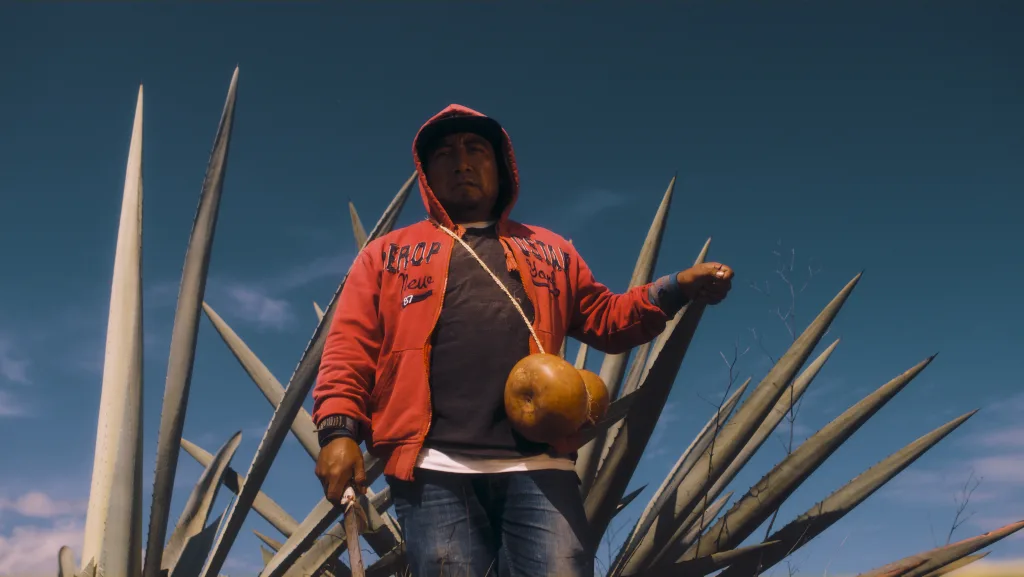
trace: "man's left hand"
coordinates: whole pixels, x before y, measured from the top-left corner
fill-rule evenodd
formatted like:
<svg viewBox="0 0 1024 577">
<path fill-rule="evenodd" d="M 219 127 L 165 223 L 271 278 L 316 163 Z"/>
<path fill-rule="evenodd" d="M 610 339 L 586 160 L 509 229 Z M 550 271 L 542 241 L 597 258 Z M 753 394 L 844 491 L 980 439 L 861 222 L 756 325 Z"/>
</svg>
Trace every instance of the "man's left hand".
<svg viewBox="0 0 1024 577">
<path fill-rule="evenodd" d="M 734 274 L 731 268 L 724 264 L 713 262 L 702 263 L 678 273 L 677 280 L 684 295 L 692 302 L 714 305 L 722 301 L 727 295 L 731 287 L 731 280 Z"/>
</svg>

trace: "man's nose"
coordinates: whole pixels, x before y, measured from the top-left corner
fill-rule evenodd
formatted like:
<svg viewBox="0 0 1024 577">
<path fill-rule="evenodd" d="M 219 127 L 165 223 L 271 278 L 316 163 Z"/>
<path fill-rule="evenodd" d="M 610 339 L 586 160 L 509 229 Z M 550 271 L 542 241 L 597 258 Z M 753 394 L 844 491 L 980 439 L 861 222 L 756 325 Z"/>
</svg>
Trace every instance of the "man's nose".
<svg viewBox="0 0 1024 577">
<path fill-rule="evenodd" d="M 472 166 L 469 160 L 469 155 L 463 146 L 458 146 L 453 150 L 454 160 L 455 160 L 454 164 L 456 172 L 472 171 Z"/>
</svg>

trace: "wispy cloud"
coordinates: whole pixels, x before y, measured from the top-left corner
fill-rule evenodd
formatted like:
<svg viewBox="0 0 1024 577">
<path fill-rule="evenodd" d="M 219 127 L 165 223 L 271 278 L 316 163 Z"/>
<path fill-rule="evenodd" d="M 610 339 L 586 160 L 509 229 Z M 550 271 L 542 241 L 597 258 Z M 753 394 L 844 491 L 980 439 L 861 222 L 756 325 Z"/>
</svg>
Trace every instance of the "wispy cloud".
<svg viewBox="0 0 1024 577">
<path fill-rule="evenodd" d="M 29 412 L 25 406 L 10 393 L 0 389 L 0 417 L 19 417 L 28 415 Z"/>
<path fill-rule="evenodd" d="M 212 274 L 206 289 L 205 300 L 222 314 L 265 329 L 280 330 L 287 328 L 296 317 L 289 296 L 292 292 L 324 279 L 332 279 L 341 282 L 354 256 L 350 251 L 340 254 L 315 258 L 267 276 L 251 278 L 242 278 Z M 148 307 L 174 307 L 178 293 L 178 281 L 155 282 L 147 288 L 145 298 Z"/>
<path fill-rule="evenodd" d="M 28 374 L 28 369 L 30 365 L 30 361 L 26 358 L 18 353 L 13 339 L 7 336 L 0 335 L 0 377 L 9 382 L 21 384 L 29 384 L 30 380 Z"/>
<path fill-rule="evenodd" d="M 976 435 L 967 439 L 967 443 L 975 447 L 979 446 L 989 448 L 1019 448 L 1024 449 L 1024 425 L 1012 426 Z"/>
<path fill-rule="evenodd" d="M 84 523 L 78 519 L 59 519 L 49 526 L 26 526 L 14 527 L 8 532 L 0 533 L 0 575 L 15 575 L 27 577 L 33 576 L 52 575 L 57 562 L 58 552 L 62 546 L 70 546 L 78 555 L 83 541 Z"/>
<path fill-rule="evenodd" d="M 255 285 L 243 285 L 239 284 L 226 287 L 223 292 L 228 301 L 228 313 L 247 322 L 264 328 L 281 329 L 285 328 L 294 317 L 290 303 L 283 299 L 274 297 L 267 293 L 262 287 Z"/>
<path fill-rule="evenodd" d="M 49 518 L 62 517 L 84 513 L 86 506 L 85 502 L 61 500 L 52 498 L 48 494 L 37 491 L 33 491 L 24 494 L 15 499 L 0 498 L 0 512 L 14 512 L 24 517 L 39 518 Z"/>
</svg>

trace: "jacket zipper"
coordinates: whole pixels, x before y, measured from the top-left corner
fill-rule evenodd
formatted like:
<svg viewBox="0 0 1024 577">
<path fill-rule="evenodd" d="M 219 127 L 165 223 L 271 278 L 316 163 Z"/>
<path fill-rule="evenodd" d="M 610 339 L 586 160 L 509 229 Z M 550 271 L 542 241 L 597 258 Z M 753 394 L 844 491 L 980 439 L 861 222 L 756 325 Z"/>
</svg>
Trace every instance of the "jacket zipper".
<svg viewBox="0 0 1024 577">
<path fill-rule="evenodd" d="M 430 342 L 432 338 L 443 307 L 446 294 L 446 289 L 449 278 L 449 268 L 455 243 L 454 239 L 449 239 L 451 243 L 447 252 L 442 284 L 439 296 L 440 301 L 437 307 L 434 319 L 423 347 L 424 355 L 424 362 L 427 396 L 427 419 L 422 433 L 422 437 L 424 441 L 429 432 L 432 421 L 432 399 L 430 383 L 430 360 L 428 351 Z"/>
</svg>

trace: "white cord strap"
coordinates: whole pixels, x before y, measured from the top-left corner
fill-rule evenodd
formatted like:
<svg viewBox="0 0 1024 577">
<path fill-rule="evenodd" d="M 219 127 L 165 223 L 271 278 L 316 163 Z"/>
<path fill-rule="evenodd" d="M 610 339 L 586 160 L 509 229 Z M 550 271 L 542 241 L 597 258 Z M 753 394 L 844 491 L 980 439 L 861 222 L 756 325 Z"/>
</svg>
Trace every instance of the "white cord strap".
<svg viewBox="0 0 1024 577">
<path fill-rule="evenodd" d="M 491 277 L 494 281 L 505 293 L 521 316 L 538 348 L 540 353 L 545 353 L 545 350 L 530 321 L 518 302 L 497 276 L 491 270 L 468 244 L 454 232 L 439 224 L 438 227 L 443 231 L 461 244 L 469 253 Z"/>
</svg>

